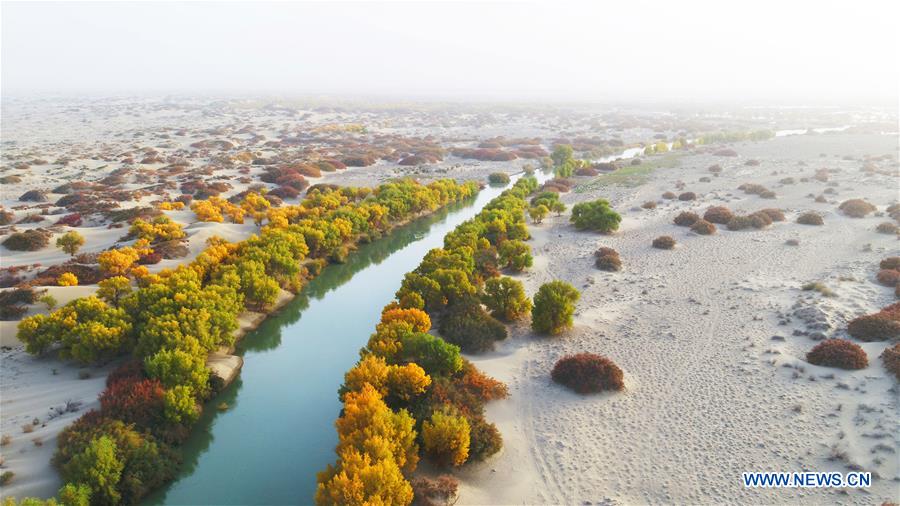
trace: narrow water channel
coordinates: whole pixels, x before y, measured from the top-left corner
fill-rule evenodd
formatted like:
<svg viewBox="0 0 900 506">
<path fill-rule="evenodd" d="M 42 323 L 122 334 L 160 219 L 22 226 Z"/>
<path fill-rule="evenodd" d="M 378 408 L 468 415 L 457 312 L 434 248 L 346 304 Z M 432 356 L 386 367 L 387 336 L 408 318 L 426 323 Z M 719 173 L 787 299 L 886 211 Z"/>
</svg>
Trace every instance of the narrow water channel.
<svg viewBox="0 0 900 506">
<path fill-rule="evenodd" d="M 337 394 L 344 372 L 353 366 L 379 319 L 382 308 L 393 299 L 405 273 L 415 268 L 430 249 L 443 246 L 443 236 L 462 222 L 474 216 L 506 187 L 486 187 L 473 199 L 407 225 L 351 254 L 345 264 L 331 265 L 305 287 L 297 297 L 240 342 L 238 349 L 246 361 L 238 379 L 209 404 L 191 439 L 185 446 L 185 462 L 179 477 L 171 485 L 148 498 L 145 504 L 242 504 L 311 504 L 314 496 L 317 472 L 333 461 L 337 437 L 333 424 L 341 409 Z M 215 408 L 223 401 L 229 407 L 221 412 Z"/>
</svg>

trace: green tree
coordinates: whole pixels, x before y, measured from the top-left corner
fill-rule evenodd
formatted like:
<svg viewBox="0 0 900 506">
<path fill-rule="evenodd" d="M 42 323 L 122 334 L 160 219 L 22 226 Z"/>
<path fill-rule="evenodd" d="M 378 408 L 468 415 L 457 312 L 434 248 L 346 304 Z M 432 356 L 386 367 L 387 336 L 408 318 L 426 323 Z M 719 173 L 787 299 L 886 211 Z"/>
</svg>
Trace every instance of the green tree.
<svg viewBox="0 0 900 506">
<path fill-rule="evenodd" d="M 149 376 L 159 380 L 165 388 L 173 388 L 179 385 L 187 385 L 192 387 L 193 391 L 202 396 L 208 390 L 209 372 L 205 365 L 205 359 L 206 353 L 198 348 L 194 354 L 180 349 L 168 350 L 162 350 L 145 359 L 145 368 Z"/>
<path fill-rule="evenodd" d="M 558 200 L 555 200 L 551 205 L 551 210 L 558 216 L 560 216 L 566 209 L 566 205 L 562 202 Z"/>
<path fill-rule="evenodd" d="M 177 385 L 171 389 L 167 390 L 165 396 L 165 416 L 171 422 L 175 423 L 192 424 L 197 420 L 199 413 L 193 391 L 191 387 L 187 385 Z"/>
<path fill-rule="evenodd" d="M 74 256 L 85 243 L 85 238 L 76 231 L 69 231 L 57 239 L 56 246 L 61 249 L 66 253 L 72 256 Z"/>
<path fill-rule="evenodd" d="M 67 483 L 59 490 L 58 494 L 61 504 L 65 506 L 90 506 L 91 490 L 89 486 L 84 484 L 79 484 Z"/>
<path fill-rule="evenodd" d="M 561 144 L 555 147 L 550 157 L 553 162 L 554 167 L 558 168 L 568 163 L 573 161 L 573 149 L 571 145 Z"/>
<path fill-rule="evenodd" d="M 87 485 L 91 491 L 91 499 L 94 504 L 113 505 L 120 503 L 121 496 L 117 488 L 124 466 L 117 456 L 117 450 L 115 442 L 109 436 L 100 436 L 90 442 L 83 452 L 76 455 L 62 469 L 67 482 Z"/>
<path fill-rule="evenodd" d="M 499 265 L 502 267 L 507 267 L 516 272 L 519 272 L 529 267 L 533 264 L 533 258 L 531 254 L 531 250 L 529 245 L 519 240 L 507 240 L 502 243 L 499 248 Z"/>
<path fill-rule="evenodd" d="M 554 335 L 571 326 L 576 302 L 580 299 L 580 294 L 577 289 L 565 282 L 557 280 L 542 285 L 534 298 L 534 304 L 532 310 L 532 329 L 538 333 Z"/>
<path fill-rule="evenodd" d="M 102 280 L 98 284 L 99 288 L 96 295 L 113 306 L 118 307 L 121 299 L 131 293 L 132 289 L 131 282 L 127 277 L 121 276 L 115 276 Z"/>
<path fill-rule="evenodd" d="M 518 320 L 531 311 L 532 304 L 530 299 L 526 296 L 522 283 L 509 277 L 504 276 L 488 279 L 485 283 L 482 300 L 494 317 L 506 321 Z"/>
<path fill-rule="evenodd" d="M 529 214 L 534 224 L 540 224 L 545 217 L 549 214 L 549 210 L 547 206 L 542 204 L 537 206 L 529 208 Z"/>
<path fill-rule="evenodd" d="M 412 332 L 400 336 L 401 345 L 400 356 L 401 361 L 418 363 L 429 376 L 446 376 L 457 372 L 463 368 L 463 361 L 460 355 L 460 348 L 430 334 L 419 332 Z"/>
</svg>

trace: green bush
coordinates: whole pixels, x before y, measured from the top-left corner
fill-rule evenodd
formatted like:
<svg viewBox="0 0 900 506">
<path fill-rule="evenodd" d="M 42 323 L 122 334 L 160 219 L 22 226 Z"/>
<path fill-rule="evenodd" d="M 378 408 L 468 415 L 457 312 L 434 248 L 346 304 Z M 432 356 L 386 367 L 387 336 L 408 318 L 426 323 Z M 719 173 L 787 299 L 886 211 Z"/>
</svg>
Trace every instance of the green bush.
<svg viewBox="0 0 900 506">
<path fill-rule="evenodd" d="M 503 172 L 496 172 L 489 175 L 488 179 L 491 184 L 508 184 L 510 181 L 510 176 Z"/>
<path fill-rule="evenodd" d="M 496 341 L 502 340 L 507 337 L 507 331 L 505 326 L 494 318 L 487 314 L 477 301 L 462 302 L 452 305 L 441 319 L 439 327 L 440 334 L 448 342 L 458 346 L 464 353 L 477 353 L 492 350 Z"/>
<path fill-rule="evenodd" d="M 573 206 L 570 221 L 574 223 L 576 228 L 582 230 L 586 229 L 602 233 L 609 233 L 617 230 L 621 221 L 621 216 L 610 208 L 608 200 L 599 199 L 595 201 L 579 203 Z"/>
<path fill-rule="evenodd" d="M 536 333 L 553 335 L 558 334 L 572 325 L 575 303 L 580 299 L 580 294 L 577 289 L 565 282 L 556 280 L 542 285 L 534 298 L 532 313 L 532 328 Z"/>
<path fill-rule="evenodd" d="M 493 317 L 505 321 L 512 321 L 520 319 L 531 311 L 531 301 L 526 295 L 522 283 L 516 280 L 506 276 L 488 279 L 485 283 L 482 300 L 490 311 Z"/>
</svg>

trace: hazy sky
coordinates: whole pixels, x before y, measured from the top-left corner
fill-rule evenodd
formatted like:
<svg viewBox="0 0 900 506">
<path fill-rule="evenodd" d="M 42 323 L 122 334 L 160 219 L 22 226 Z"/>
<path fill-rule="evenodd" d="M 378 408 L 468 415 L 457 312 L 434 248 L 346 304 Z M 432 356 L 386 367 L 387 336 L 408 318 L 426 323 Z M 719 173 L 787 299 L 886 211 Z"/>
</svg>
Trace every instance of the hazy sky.
<svg viewBox="0 0 900 506">
<path fill-rule="evenodd" d="M 29 91 L 80 92 L 270 92 L 300 94 L 352 94 L 424 97 L 519 99 L 665 100 L 774 99 L 796 103 L 814 101 L 896 101 L 900 84 L 898 41 L 900 10 L 896 1 L 760 0 L 734 2 L 721 0 L 599 1 L 588 2 L 538 2 L 120 3 L 2 3 L 2 93 L 19 94 Z"/>
</svg>

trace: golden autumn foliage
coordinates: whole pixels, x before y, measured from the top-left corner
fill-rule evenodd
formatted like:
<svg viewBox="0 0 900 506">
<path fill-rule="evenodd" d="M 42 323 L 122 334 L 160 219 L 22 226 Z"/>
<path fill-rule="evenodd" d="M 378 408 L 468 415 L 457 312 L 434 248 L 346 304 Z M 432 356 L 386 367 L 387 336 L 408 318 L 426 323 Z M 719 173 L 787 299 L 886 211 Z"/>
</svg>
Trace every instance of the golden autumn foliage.
<svg viewBox="0 0 900 506">
<path fill-rule="evenodd" d="M 180 224 L 174 222 L 166 216 L 159 216 L 148 222 L 139 218 L 135 219 L 129 230 L 129 235 L 141 239 L 145 240 L 147 244 L 159 241 L 165 241 L 181 239 L 186 235 Z"/>
<path fill-rule="evenodd" d="M 57 279 L 57 284 L 60 286 L 78 286 L 78 279 L 76 275 L 70 272 L 65 272 L 60 275 Z"/>
<path fill-rule="evenodd" d="M 191 208 L 195 213 L 200 221 L 209 222 L 224 222 L 223 216 L 228 216 L 232 223 L 242 224 L 245 214 L 245 210 L 238 206 L 231 203 L 227 200 L 216 196 L 212 196 L 206 200 L 196 201 L 192 203 Z"/>
<path fill-rule="evenodd" d="M 411 487 L 404 477 L 403 471 L 410 472 L 414 470 L 418 461 L 414 420 L 404 409 L 396 413 L 390 410 L 374 387 L 366 382 L 358 392 L 349 392 L 345 395 L 343 413 L 336 423 L 339 438 L 337 463 L 319 474 L 315 500 L 317 504 L 372 505 L 410 504 L 413 496 Z"/>
<path fill-rule="evenodd" d="M 185 206 L 184 202 L 177 201 L 171 202 L 173 201 L 166 201 L 158 204 L 158 209 L 163 210 L 182 210 Z"/>
<path fill-rule="evenodd" d="M 97 260 L 103 273 L 113 276 L 123 276 L 128 274 L 132 266 L 140 257 L 140 251 L 132 247 L 126 247 L 115 250 L 110 250 L 100 253 Z"/>
<path fill-rule="evenodd" d="M 372 440 L 385 440 L 389 446 L 389 457 L 393 459 L 402 470 L 409 472 L 414 470 L 418 462 L 418 448 L 415 441 L 414 420 L 405 409 L 395 413 L 387 406 L 379 393 L 370 385 L 364 385 L 359 392 L 349 392 L 345 395 L 343 415 L 335 422 L 339 437 L 338 452 L 348 448 L 355 448 L 364 452 L 368 450 Z M 385 458 L 381 453 L 371 452 L 371 456 L 378 458 Z"/>
<path fill-rule="evenodd" d="M 362 358 L 359 363 L 345 374 L 345 381 L 342 391 L 357 392 L 362 390 L 365 385 L 370 385 L 383 397 L 391 396 L 407 401 L 418 395 L 422 394 L 431 383 L 431 379 L 418 364 L 388 365 L 384 358 L 370 354 Z"/>
<path fill-rule="evenodd" d="M 425 421 L 422 426 L 422 433 L 424 450 L 439 463 L 446 465 L 460 466 L 468 459 L 470 440 L 470 426 L 465 417 L 448 412 L 436 411 L 430 421 Z"/>
</svg>

